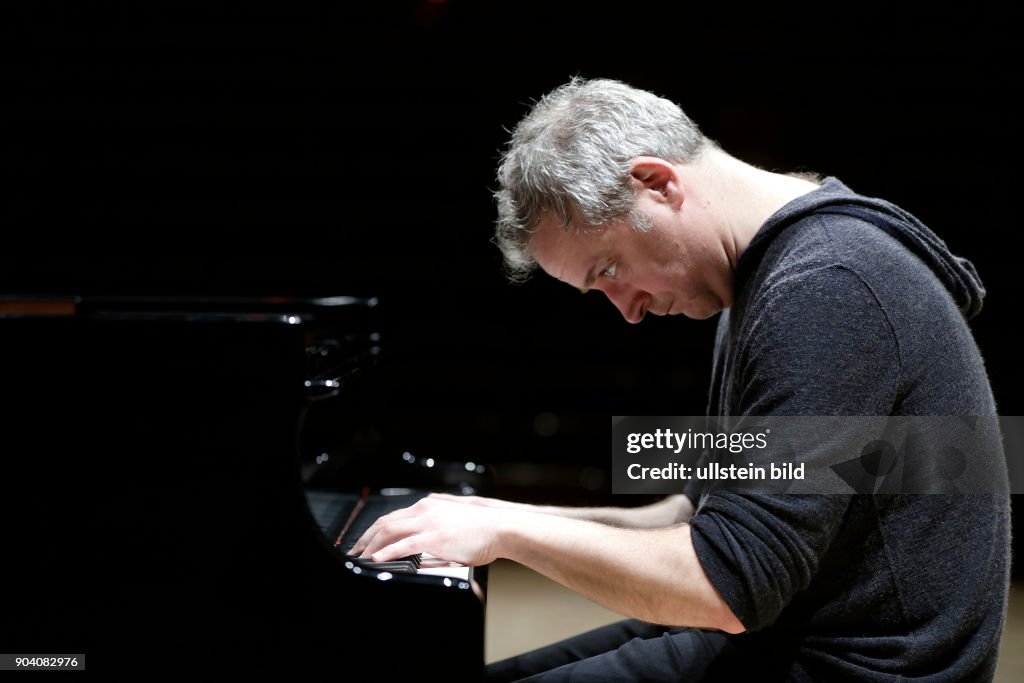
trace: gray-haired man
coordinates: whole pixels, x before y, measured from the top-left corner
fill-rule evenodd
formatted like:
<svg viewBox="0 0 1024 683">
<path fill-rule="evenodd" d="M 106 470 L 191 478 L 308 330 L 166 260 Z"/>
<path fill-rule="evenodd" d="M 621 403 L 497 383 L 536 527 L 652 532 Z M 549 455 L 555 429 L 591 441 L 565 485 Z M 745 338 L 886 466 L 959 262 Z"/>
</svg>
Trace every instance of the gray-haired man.
<svg viewBox="0 0 1024 683">
<path fill-rule="evenodd" d="M 984 290 L 970 263 L 949 253 L 944 243 L 914 217 L 888 202 L 858 195 L 837 180 L 767 172 L 738 160 L 704 137 L 676 104 L 612 80 L 574 80 L 544 97 L 518 125 L 499 168 L 497 240 L 514 278 L 536 267 L 576 288 L 602 291 L 631 323 L 649 314 L 706 318 L 721 312 L 708 410 L 716 416 L 876 416 L 905 415 L 994 416 L 996 411 L 984 366 L 966 321 L 980 310 Z M 693 488 L 648 507 L 581 509 L 530 506 L 489 499 L 434 496 L 376 522 L 355 549 L 380 561 L 422 551 L 472 565 L 510 557 L 633 619 L 488 667 L 489 680 L 733 680 L 742 675 L 762 680 L 895 681 L 911 677 L 934 681 L 991 681 L 1005 612 L 1009 558 L 1009 495 L 753 495 Z"/>
</svg>

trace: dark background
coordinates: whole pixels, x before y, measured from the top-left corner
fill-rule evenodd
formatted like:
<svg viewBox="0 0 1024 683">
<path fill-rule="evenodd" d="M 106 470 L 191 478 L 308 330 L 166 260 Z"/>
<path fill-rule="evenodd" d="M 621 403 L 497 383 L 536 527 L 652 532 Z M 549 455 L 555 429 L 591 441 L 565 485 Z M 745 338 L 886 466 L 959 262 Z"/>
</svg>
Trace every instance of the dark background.
<svg viewBox="0 0 1024 683">
<path fill-rule="evenodd" d="M 888 198 L 920 217 L 958 253 L 974 261 L 990 292 L 983 313 L 973 322 L 1002 414 L 1024 414 L 1015 323 L 1021 294 L 1016 186 L 1021 92 L 1018 12 L 979 3 L 935 3 L 924 13 L 900 14 L 880 3 L 742 8 L 738 4 L 646 3 L 430 2 L 421 0 L 392 3 L 264 2 L 24 3 L 0 9 L 4 130 L 0 293 L 373 295 L 379 297 L 384 353 L 378 376 L 388 395 L 387 421 L 395 442 L 426 456 L 492 462 L 506 485 L 546 482 L 554 489 L 523 489 L 524 496 L 606 499 L 610 415 L 703 414 L 715 321 L 658 318 L 630 327 L 600 294 L 585 296 L 542 276 L 520 287 L 506 283 L 491 236 L 495 163 L 511 129 L 532 101 L 573 75 L 619 78 L 677 101 L 708 135 L 737 157 L 773 170 L 810 170 L 838 177 L 860 193 Z"/>
</svg>

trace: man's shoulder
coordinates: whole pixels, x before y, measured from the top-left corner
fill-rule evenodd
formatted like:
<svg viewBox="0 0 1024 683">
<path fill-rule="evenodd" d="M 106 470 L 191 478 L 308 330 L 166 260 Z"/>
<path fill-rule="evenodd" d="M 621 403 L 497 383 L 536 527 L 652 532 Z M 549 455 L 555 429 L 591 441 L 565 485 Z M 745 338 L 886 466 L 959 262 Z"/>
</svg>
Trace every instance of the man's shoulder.
<svg viewBox="0 0 1024 683">
<path fill-rule="evenodd" d="M 766 260 L 777 262 L 777 267 L 783 268 L 810 263 L 818 266 L 827 265 L 840 265 L 851 268 L 861 265 L 885 264 L 890 267 L 895 264 L 903 264 L 908 267 L 926 268 L 913 252 L 891 234 L 863 217 L 831 210 L 827 207 L 823 207 L 796 220 L 777 236 L 766 254 Z"/>
<path fill-rule="evenodd" d="M 849 272 L 879 296 L 898 293 L 911 287 L 942 297 L 945 289 L 928 266 L 915 254 L 892 235 L 862 217 L 831 211 L 826 206 L 796 220 L 777 236 L 766 251 L 750 285 L 754 292 L 779 295 L 792 288 L 804 288 Z M 833 295 L 842 298 L 843 290 L 836 290 Z"/>
</svg>

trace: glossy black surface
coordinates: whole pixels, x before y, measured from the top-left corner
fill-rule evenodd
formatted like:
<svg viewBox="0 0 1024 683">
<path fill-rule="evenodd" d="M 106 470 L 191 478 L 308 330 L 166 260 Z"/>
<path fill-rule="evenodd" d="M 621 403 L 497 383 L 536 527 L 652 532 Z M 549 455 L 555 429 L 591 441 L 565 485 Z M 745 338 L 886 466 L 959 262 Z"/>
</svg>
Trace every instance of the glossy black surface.
<svg viewBox="0 0 1024 683">
<path fill-rule="evenodd" d="M 5 446 L 0 465 L 0 535 L 4 544 L 5 603 L 0 611 L 0 640 L 9 652 L 87 652 L 89 669 L 123 672 L 208 667 L 227 670 L 280 666 L 292 670 L 336 666 L 340 672 L 378 672 L 384 664 L 370 654 L 373 642 L 402 655 L 385 662 L 390 674 L 405 675 L 442 667 L 458 680 L 469 680 L 483 663 L 483 603 L 469 586 L 424 576 L 385 576 L 350 566 L 319 530 L 305 502 L 303 471 L 300 431 L 309 400 L 310 350 L 330 339 L 369 337 L 373 328 L 353 325 L 355 317 L 294 301 L 286 310 L 262 311 L 259 305 L 160 317 L 160 306 L 132 310 L 109 303 L 67 315 L 0 314 Z M 370 451 L 360 466 L 333 470 L 333 484 L 358 490 L 380 453 Z M 190 301 L 175 301 L 171 309 L 187 312 Z"/>
</svg>

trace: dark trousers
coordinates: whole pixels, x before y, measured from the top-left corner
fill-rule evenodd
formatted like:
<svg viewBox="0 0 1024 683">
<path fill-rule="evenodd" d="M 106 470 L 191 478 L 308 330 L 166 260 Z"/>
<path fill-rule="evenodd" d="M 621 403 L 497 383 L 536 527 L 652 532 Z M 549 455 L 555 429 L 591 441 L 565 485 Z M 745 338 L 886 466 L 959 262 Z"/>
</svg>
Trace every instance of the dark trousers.
<svg viewBox="0 0 1024 683">
<path fill-rule="evenodd" d="M 641 681 L 653 683 L 728 680 L 739 673 L 743 658 L 739 657 L 731 636 L 725 633 L 695 629 L 658 626 L 635 620 L 624 620 L 565 640 L 558 643 L 487 665 L 485 680 L 490 682 L 507 681 L 526 681 L 532 683 L 579 682 L 616 682 Z"/>
</svg>

